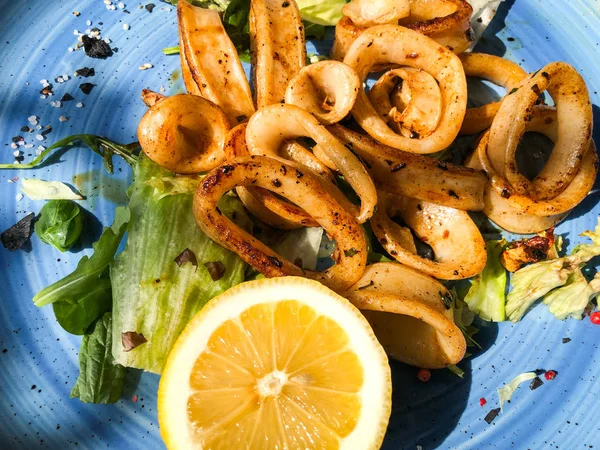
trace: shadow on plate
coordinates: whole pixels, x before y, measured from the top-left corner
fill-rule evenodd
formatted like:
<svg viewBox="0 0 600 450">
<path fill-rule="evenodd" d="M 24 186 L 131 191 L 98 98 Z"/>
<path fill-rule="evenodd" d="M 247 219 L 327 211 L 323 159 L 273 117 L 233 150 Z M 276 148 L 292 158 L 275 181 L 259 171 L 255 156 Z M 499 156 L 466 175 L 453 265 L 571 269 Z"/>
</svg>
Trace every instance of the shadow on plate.
<svg viewBox="0 0 600 450">
<path fill-rule="evenodd" d="M 471 387 L 471 361 L 469 357 L 458 364 L 465 373 L 463 379 L 446 369 L 432 370 L 431 380 L 425 384 L 417 379 L 418 369 L 395 361 L 391 361 L 393 390 L 392 397 L 392 413 L 382 450 L 416 449 L 420 445 L 423 449 L 430 450 L 440 447 L 448 436 L 452 433 L 466 408 Z M 476 323 L 481 330 L 475 337 L 482 347 L 481 351 L 473 346 L 467 350 L 477 356 L 488 350 L 496 340 L 498 333 L 498 326 L 494 323 Z"/>
</svg>

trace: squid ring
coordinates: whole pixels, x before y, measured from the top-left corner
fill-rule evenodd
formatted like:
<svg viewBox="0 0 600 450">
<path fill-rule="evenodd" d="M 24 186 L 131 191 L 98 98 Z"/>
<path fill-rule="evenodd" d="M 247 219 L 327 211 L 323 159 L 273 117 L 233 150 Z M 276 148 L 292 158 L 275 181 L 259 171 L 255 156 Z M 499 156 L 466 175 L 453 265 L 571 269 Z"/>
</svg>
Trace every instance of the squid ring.
<svg viewBox="0 0 600 450">
<path fill-rule="evenodd" d="M 151 107 L 155 105 L 157 103 L 165 98 L 166 98 L 166 96 L 162 94 L 156 92 L 149 89 L 143 89 L 141 94 L 142 100 L 146 106 Z"/>
<path fill-rule="evenodd" d="M 353 0 L 342 7 L 342 11 L 343 15 L 348 17 L 355 24 L 359 26 L 369 26 L 393 23 L 399 20 L 410 16 L 411 9 L 409 0 Z"/>
<path fill-rule="evenodd" d="M 155 163 L 174 172 L 184 174 L 197 173 L 209 170 L 225 161 L 224 144 L 229 128 L 229 121 L 219 107 L 210 101 L 198 96 L 187 94 L 180 94 L 164 98 L 149 108 L 140 121 L 138 128 L 138 139 L 143 150 Z"/>
<path fill-rule="evenodd" d="M 351 148 L 365 163 L 378 189 L 396 195 L 416 198 L 440 205 L 463 210 L 477 211 L 483 209 L 484 205 L 483 193 L 488 180 L 484 172 L 448 163 L 443 163 L 429 157 L 401 151 L 382 145 L 371 138 L 345 128 L 338 124 L 328 127 L 328 130 L 338 138 L 345 145 Z"/>
<path fill-rule="evenodd" d="M 391 63 L 419 68 L 433 76 L 438 82 L 444 107 L 437 129 L 430 135 L 422 139 L 411 139 L 395 133 L 377 113 L 361 86 L 352 114 L 360 126 L 370 135 L 382 143 L 398 149 L 415 153 L 426 154 L 440 151 L 450 146 L 458 134 L 465 114 L 467 97 L 466 79 L 459 59 L 451 52 L 420 33 L 396 25 L 382 25 L 369 28 L 356 39 L 346 55 L 344 62 L 355 70 L 361 80 L 365 79 L 374 66 Z"/>
<path fill-rule="evenodd" d="M 583 79 L 572 66 L 561 62 L 549 64 L 529 77 L 515 90 L 504 98 L 490 129 L 487 153 L 493 170 L 507 181 L 515 192 L 539 201 L 553 199 L 566 189 L 580 170 L 584 156 L 590 146 L 592 130 L 592 108 L 587 88 Z M 519 172 L 515 159 L 517 148 L 531 118 L 532 110 L 541 93 L 547 90 L 555 102 L 558 126 L 558 137 L 551 155 L 543 169 L 534 180 L 530 181 Z"/>
<path fill-rule="evenodd" d="M 479 230 L 466 212 L 429 203 L 406 197 L 393 197 L 380 193 L 380 205 L 370 222 L 376 237 L 389 254 L 399 262 L 407 266 L 439 279 L 452 280 L 468 278 L 480 273 L 485 266 L 487 257 L 485 243 Z M 435 260 L 431 260 L 418 255 L 409 229 L 394 222 L 389 218 L 398 215 L 415 233 L 419 238 L 431 246 L 435 255 Z"/>
<path fill-rule="evenodd" d="M 262 108 L 250 118 L 246 131 L 246 142 L 249 153 L 254 155 L 279 156 L 279 150 L 285 141 L 301 137 L 309 137 L 313 139 L 327 158 L 344 177 L 360 198 L 361 204 L 359 209 L 352 205 L 348 205 L 353 211 L 359 223 L 363 223 L 371 217 L 377 204 L 377 196 L 374 184 L 367 170 L 356 156 L 339 142 L 317 119 L 308 112 L 296 106 L 287 104 L 277 104 Z M 277 127 L 272 126 L 277 123 Z"/>
<path fill-rule="evenodd" d="M 453 320 L 453 311 L 449 304 L 451 297 L 446 287 L 434 279 L 417 271 L 396 263 L 377 263 L 368 266 L 360 280 L 347 291 L 342 294 L 360 309 L 370 323 L 378 339 L 390 357 L 405 363 L 422 368 L 442 368 L 459 362 L 465 356 L 466 344 L 464 336 Z"/>
<path fill-rule="evenodd" d="M 369 91 L 368 96 L 371 103 L 379 115 L 387 119 L 388 125 L 395 131 L 407 137 L 426 137 L 432 134 L 438 126 L 443 107 L 439 88 L 435 79 L 429 74 L 419 69 L 406 67 L 390 70 L 384 73 Z"/>
<path fill-rule="evenodd" d="M 337 292 L 347 289 L 359 279 L 365 269 L 367 254 L 367 245 L 363 230 L 354 217 L 348 212 L 326 191 L 315 177 L 285 162 L 262 156 L 254 156 L 235 160 L 213 170 L 201 181 L 194 196 L 193 207 L 194 216 L 198 224 L 209 237 L 224 247 L 238 254 L 242 259 L 268 277 L 291 275 L 308 277 L 319 281 Z M 248 233 L 241 229 L 220 212 L 217 204 L 222 195 L 235 187 L 248 185 L 261 187 L 282 195 L 308 212 L 336 242 L 340 252 L 340 262 L 323 272 L 316 272 L 301 269 L 279 255 Z"/>
<path fill-rule="evenodd" d="M 344 64 L 336 61 L 322 61 L 304 67 L 290 80 L 285 93 L 285 102 L 298 106 L 308 111 L 318 118 L 320 122 L 327 125 L 338 122 L 348 115 L 354 104 L 360 85 L 360 80 L 354 71 Z"/>
<path fill-rule="evenodd" d="M 457 54 L 464 52 L 472 44 L 473 36 L 470 25 L 470 21 L 473 10 L 470 4 L 464 0 L 410 0 L 410 7 L 411 13 L 409 17 L 398 21 L 390 20 L 388 24 L 397 24 L 416 31 L 428 37 Z M 358 24 L 346 15 L 341 18 L 336 26 L 332 54 L 333 59 L 342 61 L 351 45 L 358 36 L 369 28 Z"/>
<path fill-rule="evenodd" d="M 466 75 L 468 77 L 476 77 L 485 79 L 497 85 L 505 88 L 508 93 L 527 77 L 527 72 L 517 64 L 504 58 L 482 53 L 473 53 L 470 52 L 459 55 Z M 480 107 L 467 109 L 460 133 L 464 135 L 472 135 L 489 128 L 500 106 L 500 102 L 494 102 Z"/>
</svg>

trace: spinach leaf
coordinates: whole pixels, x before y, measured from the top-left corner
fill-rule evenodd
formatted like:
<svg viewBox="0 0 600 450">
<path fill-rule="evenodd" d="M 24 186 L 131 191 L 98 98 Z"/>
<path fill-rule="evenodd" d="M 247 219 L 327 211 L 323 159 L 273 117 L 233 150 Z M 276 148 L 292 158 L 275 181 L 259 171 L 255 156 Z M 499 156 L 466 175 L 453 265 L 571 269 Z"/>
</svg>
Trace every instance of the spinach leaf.
<svg viewBox="0 0 600 450">
<path fill-rule="evenodd" d="M 67 332 L 77 335 L 83 335 L 92 323 L 106 312 L 110 311 L 112 307 L 112 290 L 110 280 L 108 276 L 108 270 L 105 270 L 101 277 L 84 293 L 74 301 L 60 300 L 53 303 L 53 308 L 56 318 L 59 323 Z"/>
<path fill-rule="evenodd" d="M 33 298 L 34 304 L 39 307 L 59 301 L 67 302 L 74 304 L 85 298 L 105 278 L 109 265 L 112 261 L 124 234 L 130 217 L 129 209 L 125 207 L 118 207 L 115 212 L 115 219 L 112 226 L 105 229 L 99 240 L 93 245 L 94 253 L 91 257 L 84 256 L 80 261 L 75 271 L 50 286 L 46 287 Z"/>
<path fill-rule="evenodd" d="M 125 374 L 125 368 L 118 364 L 114 364 L 111 350 L 112 342 L 112 313 L 106 313 L 95 323 L 91 333 L 84 336 L 81 345 L 79 355 L 80 374 L 70 394 L 70 398 L 79 398 L 81 402 L 88 403 L 105 404 L 114 403 L 119 400 L 123 390 Z"/>
<path fill-rule="evenodd" d="M 83 227 L 83 219 L 81 211 L 78 205 L 70 200 L 52 200 L 45 204 L 41 210 L 39 219 L 35 224 L 35 232 L 42 241 L 53 246 L 62 252 L 64 252 L 74 245 L 79 238 Z"/>
</svg>

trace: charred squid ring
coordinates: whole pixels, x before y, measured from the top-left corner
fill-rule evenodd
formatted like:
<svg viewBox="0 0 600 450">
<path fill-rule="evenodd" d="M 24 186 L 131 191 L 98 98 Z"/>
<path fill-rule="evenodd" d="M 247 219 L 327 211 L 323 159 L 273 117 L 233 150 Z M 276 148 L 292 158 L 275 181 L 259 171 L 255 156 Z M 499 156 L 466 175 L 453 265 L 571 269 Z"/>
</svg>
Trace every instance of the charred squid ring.
<svg viewBox="0 0 600 450">
<path fill-rule="evenodd" d="M 354 104 L 360 85 L 360 80 L 354 71 L 344 64 L 336 61 L 322 61 L 302 68 L 290 81 L 285 92 L 285 102 L 298 106 L 308 111 L 318 118 L 320 122 L 327 125 L 338 122 L 348 115 Z"/>
<path fill-rule="evenodd" d="M 438 279 L 453 280 L 469 278 L 481 272 L 485 266 L 487 257 L 485 243 L 479 230 L 466 212 L 405 197 L 392 196 L 380 193 L 380 205 L 370 222 L 375 236 L 390 255 L 400 263 Z M 416 235 L 433 249 L 435 260 L 418 256 L 411 231 L 407 227 L 412 229 Z M 402 227 L 390 219 L 394 216 L 399 216 L 407 226 Z"/>
<path fill-rule="evenodd" d="M 301 137 L 309 137 L 315 141 L 327 158 L 344 177 L 362 201 L 359 209 L 347 201 L 346 206 L 354 213 L 359 223 L 363 223 L 371 217 L 377 204 L 377 196 L 373 181 L 360 160 L 347 148 L 343 145 L 313 116 L 308 112 L 296 106 L 288 104 L 277 104 L 262 108 L 250 118 L 246 131 L 246 145 L 250 154 L 280 157 L 280 149 L 285 142 Z"/>
<path fill-rule="evenodd" d="M 567 213 L 576 206 L 586 197 L 593 187 L 598 169 L 598 158 L 594 142 L 590 140 L 590 146 L 585 154 L 579 171 L 565 190 L 553 199 L 538 201 L 525 195 L 521 195 L 513 191 L 507 181 L 497 174 L 493 169 L 487 154 L 489 142 L 489 132 L 486 132 L 481 138 L 476 151 L 479 164 L 488 174 L 490 178 L 490 187 L 494 193 L 492 197 L 497 210 L 505 210 L 509 207 L 520 213 L 535 216 L 552 217 Z M 543 106 L 537 106 L 532 110 L 531 121 L 526 124 L 526 131 L 542 133 L 552 141 L 557 142 L 557 114 L 555 108 Z M 498 204 L 502 202 L 507 203 L 507 208 L 502 208 Z"/>
<path fill-rule="evenodd" d="M 180 54 L 183 79 L 188 92 L 195 95 L 200 95 L 216 104 L 224 112 L 233 127 L 252 115 L 254 108 L 250 87 L 236 49 L 223 26 L 219 13 L 214 10 L 193 6 L 187 0 L 183 0 L 177 3 L 180 44 Z"/>
<path fill-rule="evenodd" d="M 263 156 L 253 156 L 248 158 L 239 158 L 210 172 L 199 185 L 194 196 L 193 207 L 194 216 L 198 224 L 207 235 L 224 247 L 238 254 L 242 259 L 268 277 L 291 275 L 303 276 L 317 280 L 334 290 L 339 292 L 348 288 L 358 280 L 364 271 L 367 255 L 366 240 L 362 228 L 351 214 L 346 211 L 327 191 L 323 190 L 321 183 L 309 173 L 303 173 L 292 165 Z M 227 192 L 239 186 L 257 186 L 277 193 L 306 210 L 335 241 L 340 251 L 340 258 L 337 264 L 323 272 L 305 271 L 279 255 L 248 233 L 236 225 L 221 213 L 217 205 L 220 198 Z"/>
<path fill-rule="evenodd" d="M 440 368 L 457 363 L 464 357 L 466 349 L 466 341 L 461 331 L 454 322 L 453 313 L 450 306 L 451 296 L 446 287 L 434 279 L 413 269 L 394 263 L 377 263 L 367 267 L 361 279 L 348 290 L 342 294 L 361 310 L 371 325 L 378 339 L 390 357 L 405 363 L 422 368 Z"/>
<path fill-rule="evenodd" d="M 411 16 L 394 23 L 416 31 L 434 40 L 439 44 L 458 54 L 462 53 L 471 45 L 473 38 L 470 22 L 472 8 L 466 0 L 410 0 Z M 331 55 L 333 59 L 343 61 L 346 54 L 354 41 L 369 27 L 356 24 L 348 16 L 343 16 L 336 25 L 334 41 Z M 383 67 L 390 67 L 389 63 L 387 66 L 378 66 L 379 70 Z M 440 13 L 443 17 L 437 17 Z"/>
<path fill-rule="evenodd" d="M 162 94 L 156 92 L 149 89 L 143 89 L 141 95 L 143 101 L 146 106 L 151 107 L 153 106 L 160 101 L 166 98 L 166 96 Z"/>
<path fill-rule="evenodd" d="M 396 195 L 415 198 L 448 207 L 464 210 L 477 211 L 483 209 L 484 205 L 483 193 L 488 180 L 483 170 L 476 170 L 439 161 L 432 158 L 401 151 L 383 145 L 369 137 L 345 128 L 337 124 L 328 127 L 329 131 L 363 160 L 375 182 L 377 189 Z"/>
<path fill-rule="evenodd" d="M 466 75 L 468 77 L 477 77 L 490 81 L 496 85 L 504 87 L 508 93 L 527 77 L 527 72 L 518 65 L 504 58 L 482 53 L 474 53 L 469 52 L 459 55 Z M 494 102 L 480 107 L 467 109 L 460 133 L 464 135 L 472 135 L 489 128 L 500 106 L 500 102 Z"/>
<path fill-rule="evenodd" d="M 353 0 L 342 7 L 342 11 L 343 15 L 348 17 L 356 25 L 365 27 L 384 24 L 395 23 L 399 20 L 410 16 L 411 8 L 409 0 Z"/>
<path fill-rule="evenodd" d="M 157 164 L 174 172 L 184 174 L 197 173 L 210 170 L 225 161 L 224 144 L 229 128 L 229 121 L 220 108 L 210 101 L 198 96 L 187 94 L 180 94 L 165 98 L 149 108 L 140 121 L 138 128 L 138 138 L 143 151 Z"/>
<path fill-rule="evenodd" d="M 319 226 L 317 222 L 308 214 L 298 206 L 278 197 L 273 193 L 265 189 L 254 187 L 240 187 L 236 187 L 236 192 L 244 205 L 252 214 L 267 224 L 280 229 L 287 230 L 296 229 L 305 226 Z M 243 123 L 235 127 L 229 132 L 225 146 L 226 162 L 232 162 L 240 158 L 244 158 L 250 156 L 246 147 L 245 136 L 247 123 Z M 269 204 L 274 211 L 265 204 L 266 197 L 270 200 Z"/>
<path fill-rule="evenodd" d="M 289 82 L 306 63 L 306 51 L 304 27 L 299 9 L 296 2 L 288 2 L 277 0 L 254 0 L 250 2 L 249 20 L 250 34 L 250 47 L 252 59 L 252 77 L 256 95 L 256 102 L 257 108 L 282 102 Z"/>
<path fill-rule="evenodd" d="M 509 183 L 514 192 L 538 201 L 553 199 L 565 190 L 579 172 L 585 155 L 590 146 L 592 130 L 592 108 L 587 88 L 583 79 L 573 67 L 565 63 L 558 62 L 549 64 L 523 81 L 512 93 L 504 98 L 490 129 L 487 155 L 494 171 Z M 555 146 L 545 166 L 532 182 L 518 171 L 515 157 L 518 145 L 532 116 L 533 109 L 541 93 L 547 90 L 555 103 L 558 127 Z"/>
<path fill-rule="evenodd" d="M 429 74 L 419 69 L 404 67 L 405 68 L 392 69 L 384 73 L 371 88 L 368 93 L 369 100 L 379 115 L 386 120 L 388 124 L 396 133 L 400 133 L 407 137 L 426 137 L 432 134 L 438 126 L 443 107 L 439 87 L 435 79 Z"/>
<path fill-rule="evenodd" d="M 370 28 L 360 35 L 352 45 L 343 61 L 355 70 L 361 80 L 365 79 L 374 66 L 389 63 L 419 68 L 433 76 L 438 82 L 444 107 L 437 129 L 430 135 L 421 139 L 411 139 L 395 133 L 377 113 L 361 86 L 352 114 L 356 121 L 368 134 L 382 143 L 397 149 L 422 154 L 434 153 L 450 146 L 458 134 L 465 114 L 467 98 L 466 80 L 460 60 L 452 53 L 418 32 L 394 25 L 383 25 Z"/>
</svg>

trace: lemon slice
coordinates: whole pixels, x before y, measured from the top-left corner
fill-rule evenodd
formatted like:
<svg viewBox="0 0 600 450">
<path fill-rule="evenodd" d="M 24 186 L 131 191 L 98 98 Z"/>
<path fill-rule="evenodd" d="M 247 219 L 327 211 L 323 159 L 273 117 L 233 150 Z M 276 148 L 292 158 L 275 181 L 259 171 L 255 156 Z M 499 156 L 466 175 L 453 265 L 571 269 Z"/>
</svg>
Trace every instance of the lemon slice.
<svg viewBox="0 0 600 450">
<path fill-rule="evenodd" d="M 158 403 L 161 434 L 169 449 L 372 449 L 379 448 L 383 439 L 391 410 L 391 377 L 387 357 L 364 317 L 348 301 L 317 282 L 297 277 L 285 277 L 242 283 L 210 301 L 191 321 L 178 339 L 169 356 L 160 382 Z"/>
</svg>

